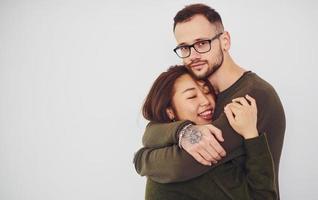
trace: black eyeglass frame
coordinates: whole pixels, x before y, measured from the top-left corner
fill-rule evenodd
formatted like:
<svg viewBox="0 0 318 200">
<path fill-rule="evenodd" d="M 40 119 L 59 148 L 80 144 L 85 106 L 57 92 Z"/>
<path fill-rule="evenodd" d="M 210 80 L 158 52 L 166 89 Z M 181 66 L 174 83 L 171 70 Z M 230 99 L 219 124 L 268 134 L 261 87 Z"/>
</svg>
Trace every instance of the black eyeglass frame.
<svg viewBox="0 0 318 200">
<path fill-rule="evenodd" d="M 212 38 L 207 40 L 201 40 L 196 42 L 191 45 L 184 45 L 178 46 L 172 50 L 177 54 L 178 57 L 182 58 L 186 58 L 190 56 L 191 54 L 191 49 L 193 46 L 193 49 L 197 52 L 201 54 L 209 52 L 211 49 L 211 45 L 212 41 L 213 41 L 218 38 L 224 33 L 223 32 L 219 33 Z M 202 52 L 198 51 L 195 47 L 195 45 L 201 42 L 207 42 L 205 41 L 209 42 L 209 49 L 206 51 Z M 177 52 L 178 48 L 179 49 L 183 47 L 185 47 L 189 48 L 189 55 L 185 56 L 180 56 Z"/>
</svg>

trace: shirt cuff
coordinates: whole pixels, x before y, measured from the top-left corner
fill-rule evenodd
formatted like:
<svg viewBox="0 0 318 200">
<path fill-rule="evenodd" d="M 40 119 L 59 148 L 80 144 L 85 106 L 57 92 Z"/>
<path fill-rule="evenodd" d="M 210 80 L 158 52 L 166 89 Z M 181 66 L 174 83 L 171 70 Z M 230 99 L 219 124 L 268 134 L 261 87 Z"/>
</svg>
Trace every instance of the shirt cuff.
<svg viewBox="0 0 318 200">
<path fill-rule="evenodd" d="M 268 143 L 266 133 L 262 133 L 264 134 L 261 134 L 257 137 L 244 140 L 244 144 L 247 156 L 255 156 L 260 155 L 267 151 L 269 147 L 268 148 Z"/>
<path fill-rule="evenodd" d="M 191 121 L 189 120 L 185 120 L 187 121 L 182 122 L 177 129 L 174 135 L 174 143 L 177 144 L 179 143 L 179 134 L 182 129 L 189 124 L 195 124 Z"/>
</svg>

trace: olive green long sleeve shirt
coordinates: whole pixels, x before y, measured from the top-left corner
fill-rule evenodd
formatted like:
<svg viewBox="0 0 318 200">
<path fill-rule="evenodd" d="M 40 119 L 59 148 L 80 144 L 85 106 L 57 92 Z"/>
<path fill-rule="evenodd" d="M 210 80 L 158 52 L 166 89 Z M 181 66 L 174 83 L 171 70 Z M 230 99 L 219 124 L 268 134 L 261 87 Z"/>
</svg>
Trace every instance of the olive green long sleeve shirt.
<svg viewBox="0 0 318 200">
<path fill-rule="evenodd" d="M 221 129 L 225 141 L 221 144 L 227 152 L 227 156 L 220 162 L 220 164 L 244 154 L 244 151 L 242 151 L 243 139 L 231 128 L 223 111 L 224 106 L 234 98 L 244 96 L 248 94 L 256 99 L 258 110 L 258 121 L 257 123 L 259 132 L 266 132 L 267 134 L 270 152 L 272 153 L 275 171 L 275 182 L 278 187 L 278 177 L 279 161 L 282 149 L 285 129 L 285 117 L 283 108 L 279 98 L 272 86 L 263 80 L 254 73 L 248 71 L 237 81 L 230 87 L 217 95 L 217 102 L 212 124 Z M 162 124 L 150 123 L 146 129 L 143 139 L 144 148 L 140 149 L 137 153 L 134 160 L 136 169 L 141 175 L 146 175 L 155 180 L 162 183 L 177 182 L 191 179 L 200 176 L 216 166 L 208 167 L 204 166 L 197 162 L 189 155 L 184 151 L 180 150 L 177 146 L 172 145 L 178 143 L 177 136 L 180 129 L 190 122 L 186 121 L 172 123 Z M 168 143 L 169 147 L 165 147 Z M 187 170 L 183 170 L 186 166 Z"/>
<path fill-rule="evenodd" d="M 218 200 L 233 199 L 242 199 L 247 200 L 251 199 L 272 200 L 277 199 L 277 193 L 274 181 L 274 171 L 272 159 L 267 142 L 266 133 L 258 137 L 250 139 L 244 141 L 245 156 L 239 156 L 218 166 L 201 176 L 187 181 L 175 183 L 167 183 L 165 184 L 156 182 L 148 178 L 147 182 L 145 200 L 169 200 L 171 199 L 186 200 L 194 199 L 199 200 L 205 200 L 214 199 Z M 187 167 L 185 165 L 181 171 L 187 171 Z"/>
</svg>

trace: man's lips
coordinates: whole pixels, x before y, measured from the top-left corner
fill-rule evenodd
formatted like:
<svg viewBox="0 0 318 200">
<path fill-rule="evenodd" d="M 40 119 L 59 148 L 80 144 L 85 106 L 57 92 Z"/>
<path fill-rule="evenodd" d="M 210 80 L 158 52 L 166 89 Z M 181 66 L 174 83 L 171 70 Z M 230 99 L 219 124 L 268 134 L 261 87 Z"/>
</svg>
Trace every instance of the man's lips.
<svg viewBox="0 0 318 200">
<path fill-rule="evenodd" d="M 207 63 L 203 62 L 199 62 L 197 63 L 191 64 L 190 67 L 195 69 L 199 69 L 202 68 L 203 65 Z"/>
<path fill-rule="evenodd" d="M 212 109 L 208 109 L 198 114 L 198 116 L 199 116 L 204 119 L 207 120 L 211 120 L 213 115 L 213 110 Z"/>
</svg>

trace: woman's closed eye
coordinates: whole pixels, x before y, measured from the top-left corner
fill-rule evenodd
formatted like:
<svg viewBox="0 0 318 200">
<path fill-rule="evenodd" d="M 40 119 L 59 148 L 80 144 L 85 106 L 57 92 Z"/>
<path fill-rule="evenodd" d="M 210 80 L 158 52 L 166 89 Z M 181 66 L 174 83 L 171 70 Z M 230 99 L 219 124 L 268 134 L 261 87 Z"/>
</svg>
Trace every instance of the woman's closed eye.
<svg viewBox="0 0 318 200">
<path fill-rule="evenodd" d="M 188 99 L 193 99 L 197 97 L 197 95 L 192 95 L 188 97 L 186 98 Z"/>
</svg>

